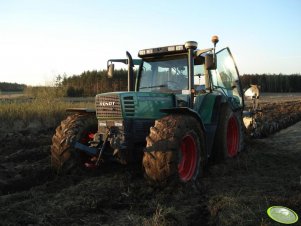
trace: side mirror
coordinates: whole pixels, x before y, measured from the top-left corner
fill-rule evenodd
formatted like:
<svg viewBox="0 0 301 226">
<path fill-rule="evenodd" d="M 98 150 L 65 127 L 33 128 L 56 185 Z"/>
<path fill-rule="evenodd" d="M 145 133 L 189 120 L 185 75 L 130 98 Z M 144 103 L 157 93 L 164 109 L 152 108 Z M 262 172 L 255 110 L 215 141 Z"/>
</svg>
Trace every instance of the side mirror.
<svg viewBox="0 0 301 226">
<path fill-rule="evenodd" d="M 109 64 L 108 67 L 107 72 L 107 76 L 110 78 L 112 78 L 114 73 L 114 64 Z"/>
<path fill-rule="evenodd" d="M 206 70 L 215 70 L 216 68 L 216 64 L 215 60 L 216 60 L 215 58 L 217 57 L 214 57 L 214 54 L 207 54 L 205 57 L 205 66 Z"/>
</svg>

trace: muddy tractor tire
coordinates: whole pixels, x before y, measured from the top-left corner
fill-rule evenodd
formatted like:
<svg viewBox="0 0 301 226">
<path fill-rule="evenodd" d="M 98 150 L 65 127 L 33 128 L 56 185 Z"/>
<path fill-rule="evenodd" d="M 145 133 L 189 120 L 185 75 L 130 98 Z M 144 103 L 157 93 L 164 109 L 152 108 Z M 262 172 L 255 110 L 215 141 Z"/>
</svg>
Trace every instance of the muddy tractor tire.
<svg viewBox="0 0 301 226">
<path fill-rule="evenodd" d="M 218 162 L 221 161 L 233 158 L 237 156 L 239 152 L 241 152 L 244 146 L 244 137 L 242 115 L 240 111 L 234 112 L 233 111 L 228 104 L 222 104 L 221 108 L 218 126 L 216 132 L 212 156 L 213 160 Z"/>
<path fill-rule="evenodd" d="M 75 114 L 70 116 L 69 116 L 64 120 L 61 123 L 56 129 L 56 131 L 52 139 L 51 154 L 51 165 L 54 171 L 58 173 L 69 173 L 74 170 L 79 169 L 83 166 L 84 161 L 87 156 L 79 151 L 73 147 L 76 142 L 79 142 L 83 144 L 88 144 L 88 141 L 91 140 L 91 134 L 94 134 L 97 130 L 97 120 L 95 115 L 85 114 Z"/>
<path fill-rule="evenodd" d="M 150 128 L 150 134 L 146 139 L 147 143 L 143 158 L 143 164 L 146 177 L 152 182 L 160 184 L 174 179 L 178 182 L 183 182 L 185 183 L 199 180 L 203 173 L 206 161 L 205 139 L 203 130 L 198 120 L 191 116 L 174 114 L 155 121 L 155 125 Z"/>
</svg>

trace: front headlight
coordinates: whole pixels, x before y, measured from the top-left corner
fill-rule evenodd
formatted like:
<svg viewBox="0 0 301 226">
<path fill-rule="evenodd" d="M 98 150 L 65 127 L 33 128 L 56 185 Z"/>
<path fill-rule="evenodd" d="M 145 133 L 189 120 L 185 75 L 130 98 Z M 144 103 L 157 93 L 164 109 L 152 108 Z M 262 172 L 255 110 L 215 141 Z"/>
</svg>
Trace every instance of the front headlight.
<svg viewBox="0 0 301 226">
<path fill-rule="evenodd" d="M 115 121 L 114 124 L 116 127 L 122 127 L 123 126 L 123 122 L 121 121 Z"/>
</svg>

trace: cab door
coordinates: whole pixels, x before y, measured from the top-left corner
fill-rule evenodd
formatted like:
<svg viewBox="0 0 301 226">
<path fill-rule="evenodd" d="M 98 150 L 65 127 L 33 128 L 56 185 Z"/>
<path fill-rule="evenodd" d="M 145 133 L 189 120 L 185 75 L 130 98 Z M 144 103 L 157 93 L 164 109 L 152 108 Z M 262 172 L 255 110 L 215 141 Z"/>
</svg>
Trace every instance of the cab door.
<svg viewBox="0 0 301 226">
<path fill-rule="evenodd" d="M 211 72 L 213 89 L 218 90 L 227 96 L 229 101 L 234 109 L 244 108 L 243 94 L 238 71 L 236 65 L 229 48 L 228 47 L 223 49 L 216 53 L 217 59 L 217 69 Z"/>
</svg>

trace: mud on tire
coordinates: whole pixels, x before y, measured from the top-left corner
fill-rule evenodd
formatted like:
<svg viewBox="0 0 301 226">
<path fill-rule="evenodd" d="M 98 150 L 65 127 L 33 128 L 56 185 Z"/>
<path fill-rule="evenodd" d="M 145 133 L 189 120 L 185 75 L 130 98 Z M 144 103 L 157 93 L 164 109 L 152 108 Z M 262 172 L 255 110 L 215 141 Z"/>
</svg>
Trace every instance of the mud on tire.
<svg viewBox="0 0 301 226">
<path fill-rule="evenodd" d="M 238 153 L 242 151 L 244 147 L 244 135 L 243 128 L 244 130 L 242 119 L 241 111 L 233 112 L 233 111 L 228 104 L 222 104 L 221 108 L 218 126 L 216 132 L 213 150 L 212 155 L 212 159 L 217 162 L 231 158 L 232 158 L 238 155 Z"/>
<path fill-rule="evenodd" d="M 76 114 L 69 116 L 61 122 L 61 125 L 56 128 L 56 132 L 52 139 L 51 154 L 51 165 L 54 170 L 58 173 L 68 173 L 75 169 L 80 167 L 84 157 L 72 146 L 76 143 L 74 142 L 79 142 L 85 144 L 88 142 L 89 136 L 88 138 L 89 133 L 95 133 L 97 130 L 97 121 L 95 115 L 83 114 Z"/>
<path fill-rule="evenodd" d="M 197 119 L 190 116 L 173 114 L 155 121 L 155 125 L 150 128 L 150 134 L 146 139 L 147 143 L 143 158 L 143 164 L 147 178 L 154 182 L 162 183 L 172 179 L 183 182 L 196 181 L 203 173 L 206 160 L 205 142 L 203 129 Z"/>
</svg>

